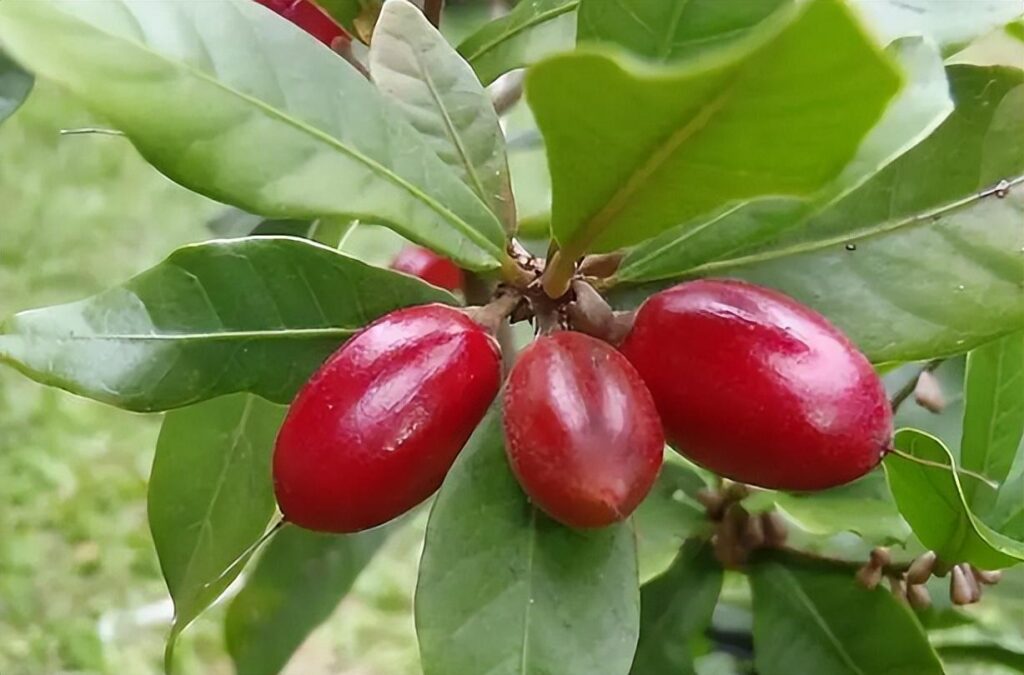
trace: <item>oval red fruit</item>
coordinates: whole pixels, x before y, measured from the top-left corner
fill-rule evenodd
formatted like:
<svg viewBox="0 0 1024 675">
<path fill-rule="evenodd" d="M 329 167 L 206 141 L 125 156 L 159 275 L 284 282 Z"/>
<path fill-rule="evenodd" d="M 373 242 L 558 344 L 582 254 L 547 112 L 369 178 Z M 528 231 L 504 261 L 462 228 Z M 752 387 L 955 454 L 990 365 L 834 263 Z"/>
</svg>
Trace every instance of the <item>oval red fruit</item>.
<svg viewBox="0 0 1024 675">
<path fill-rule="evenodd" d="M 331 46 L 334 40 L 340 37 L 351 39 L 348 33 L 339 25 L 322 9 L 310 0 L 255 0 L 265 6 L 302 29 L 326 45 Z"/>
<path fill-rule="evenodd" d="M 843 334 L 818 313 L 777 292 L 739 281 L 703 280 L 681 284 L 650 297 L 638 311 L 633 328 L 620 348 L 647 384 L 660 413 L 668 439 L 680 453 L 719 474 L 738 481 L 775 489 L 816 490 L 843 484 L 864 475 L 879 463 L 892 439 L 892 418 L 885 391 L 870 363 Z"/>
<path fill-rule="evenodd" d="M 504 395 L 504 422 L 507 453 L 514 473 L 533 502 L 556 520 L 576 528 L 602 527 L 628 517 L 652 488 L 663 460 L 664 438 L 655 406 L 641 379 L 625 358 L 604 342 L 578 332 L 561 332 L 538 339 L 521 353 L 508 378 Z"/>
<path fill-rule="evenodd" d="M 415 276 L 433 285 L 449 290 L 457 290 L 462 287 L 463 279 L 462 271 L 450 260 L 435 253 L 428 249 L 409 245 L 401 250 L 391 265 L 391 269 Z"/>
<path fill-rule="evenodd" d="M 421 503 L 438 488 L 457 455 L 485 413 L 500 387 L 500 353 L 496 341 L 481 327 L 458 310 L 440 305 L 427 305 L 395 311 L 374 322 L 339 349 L 304 386 L 293 403 L 278 436 L 273 461 L 276 497 L 286 520 L 313 531 L 354 532 L 385 523 Z"/>
</svg>

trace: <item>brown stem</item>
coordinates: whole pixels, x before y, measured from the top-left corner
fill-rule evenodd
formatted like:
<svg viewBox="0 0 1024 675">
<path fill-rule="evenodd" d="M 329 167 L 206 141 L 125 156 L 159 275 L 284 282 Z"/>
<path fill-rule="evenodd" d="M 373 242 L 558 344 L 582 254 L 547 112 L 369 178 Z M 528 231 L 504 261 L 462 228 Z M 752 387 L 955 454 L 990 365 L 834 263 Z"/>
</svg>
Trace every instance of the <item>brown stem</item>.
<svg viewBox="0 0 1024 675">
<path fill-rule="evenodd" d="M 426 17 L 435 28 L 439 27 L 444 6 L 444 0 L 426 0 L 423 8 L 423 12 Z"/>
<path fill-rule="evenodd" d="M 905 384 L 894 395 L 890 401 L 890 406 L 895 416 L 904 401 L 913 393 L 920 375 L 925 372 L 931 372 L 937 369 L 945 360 L 944 358 L 930 360 Z"/>
<path fill-rule="evenodd" d="M 371 78 L 369 71 L 356 56 L 353 51 L 351 38 L 347 36 L 338 36 L 331 44 L 331 49 L 345 60 L 362 75 L 369 81 Z"/>
<path fill-rule="evenodd" d="M 772 549 L 768 548 L 762 549 L 766 554 L 798 562 L 809 562 L 828 565 L 833 567 L 845 569 L 855 573 L 864 566 L 864 561 L 855 561 L 829 556 L 795 548 L 784 546 Z M 889 563 L 881 566 L 883 574 L 890 577 L 902 575 L 909 567 L 909 563 Z"/>
<path fill-rule="evenodd" d="M 522 72 L 511 72 L 501 78 L 490 88 L 493 107 L 499 116 L 505 115 L 522 97 L 523 91 L 524 76 Z"/>
</svg>

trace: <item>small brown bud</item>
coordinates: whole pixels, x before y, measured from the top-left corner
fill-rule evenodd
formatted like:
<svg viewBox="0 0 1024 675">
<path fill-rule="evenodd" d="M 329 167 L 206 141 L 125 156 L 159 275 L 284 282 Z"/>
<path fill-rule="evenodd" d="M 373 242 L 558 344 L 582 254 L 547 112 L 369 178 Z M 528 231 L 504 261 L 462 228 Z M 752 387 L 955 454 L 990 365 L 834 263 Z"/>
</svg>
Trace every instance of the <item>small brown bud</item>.
<svg viewBox="0 0 1024 675">
<path fill-rule="evenodd" d="M 567 307 L 567 313 L 575 330 L 603 340 L 607 338 L 613 317 L 611 308 L 601 295 L 590 284 L 578 279 L 571 282 L 571 287 L 576 297 Z"/>
<path fill-rule="evenodd" d="M 971 565 L 971 571 L 976 580 L 982 584 L 987 585 L 995 585 L 1001 580 L 1003 575 L 1002 571 L 996 570 L 991 571 L 981 570 Z"/>
<path fill-rule="evenodd" d="M 696 498 L 705 508 L 710 519 L 715 520 L 720 520 L 723 514 L 724 500 L 721 494 L 714 490 L 707 488 L 702 488 L 696 492 Z"/>
<path fill-rule="evenodd" d="M 779 514 L 775 512 L 767 512 L 761 514 L 762 526 L 765 536 L 765 542 L 768 546 L 775 547 L 780 547 L 785 545 L 788 537 L 788 526 L 784 518 Z"/>
<path fill-rule="evenodd" d="M 925 584 L 931 576 L 935 566 L 937 557 L 934 551 L 927 551 L 916 558 L 910 566 L 907 572 L 907 581 L 911 586 Z"/>
<path fill-rule="evenodd" d="M 889 582 L 891 594 L 898 600 L 901 602 L 907 602 L 907 587 L 905 582 L 902 577 L 897 577 L 889 577 Z"/>
<path fill-rule="evenodd" d="M 918 610 L 925 610 L 931 606 L 931 600 L 930 595 L 925 585 L 913 584 L 907 587 L 907 598 L 911 606 Z"/>
<path fill-rule="evenodd" d="M 762 547 L 766 541 L 766 537 L 763 525 L 763 519 L 757 516 L 747 518 L 741 537 L 742 544 L 749 549 L 756 549 Z"/>
<path fill-rule="evenodd" d="M 882 579 L 882 568 L 873 565 L 869 562 L 860 568 L 855 575 L 856 580 L 860 585 L 869 590 L 875 589 L 880 583 Z"/>
<path fill-rule="evenodd" d="M 888 548 L 882 547 L 875 547 L 870 554 L 870 563 L 874 566 L 881 568 L 885 567 L 891 563 L 891 556 Z"/>
<path fill-rule="evenodd" d="M 947 404 L 940 384 L 937 378 L 930 372 L 926 370 L 922 372 L 918 378 L 914 391 L 915 400 L 920 406 L 933 413 L 938 414 L 944 411 Z"/>
<path fill-rule="evenodd" d="M 970 604 L 975 602 L 975 590 L 977 585 L 970 573 L 965 571 L 961 565 L 956 565 L 951 570 L 950 593 L 950 598 L 953 604 L 961 606 Z"/>
</svg>

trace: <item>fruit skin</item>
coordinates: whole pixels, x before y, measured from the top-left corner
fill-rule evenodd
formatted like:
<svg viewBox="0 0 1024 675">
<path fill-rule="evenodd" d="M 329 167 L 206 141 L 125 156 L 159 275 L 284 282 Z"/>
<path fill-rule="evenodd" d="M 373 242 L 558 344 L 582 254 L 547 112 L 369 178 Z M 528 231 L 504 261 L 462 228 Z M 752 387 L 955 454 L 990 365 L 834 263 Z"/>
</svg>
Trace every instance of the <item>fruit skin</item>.
<svg viewBox="0 0 1024 675">
<path fill-rule="evenodd" d="M 453 291 L 461 288 L 463 283 L 463 273 L 452 261 L 439 255 L 428 249 L 409 245 L 401 250 L 391 265 L 391 269 L 415 276 L 429 283 L 444 289 Z"/>
<path fill-rule="evenodd" d="M 784 490 L 818 490 L 846 483 L 866 474 L 880 462 L 892 440 L 892 418 L 884 387 L 868 361 L 843 334 L 818 313 L 777 292 L 743 282 L 727 280 L 699 280 L 678 285 L 648 298 L 638 312 L 633 327 L 620 348 L 648 385 L 660 413 L 668 439 L 681 454 L 719 474 L 744 483 Z"/>
<path fill-rule="evenodd" d="M 309 0 L 255 0 L 260 4 L 267 7 L 276 13 L 292 22 L 329 47 L 337 37 L 352 40 L 348 33 L 339 25 L 321 8 Z"/>
<path fill-rule="evenodd" d="M 394 311 L 371 324 L 334 353 L 297 395 L 278 435 L 273 461 L 274 485 L 278 502 L 286 520 L 308 529 L 329 532 L 354 532 L 380 525 L 408 511 L 436 491 L 450 467 L 496 395 L 500 385 L 500 352 L 496 342 L 484 329 L 458 310 L 443 305 L 427 305 Z"/>
<path fill-rule="evenodd" d="M 651 489 L 663 460 L 664 436 L 652 398 L 634 368 L 608 344 L 581 333 L 565 331 L 539 338 L 522 352 L 509 376 L 504 395 L 504 421 L 506 449 L 513 472 L 532 501 L 556 520 L 575 528 L 602 527 L 624 519 L 635 509 Z"/>
</svg>

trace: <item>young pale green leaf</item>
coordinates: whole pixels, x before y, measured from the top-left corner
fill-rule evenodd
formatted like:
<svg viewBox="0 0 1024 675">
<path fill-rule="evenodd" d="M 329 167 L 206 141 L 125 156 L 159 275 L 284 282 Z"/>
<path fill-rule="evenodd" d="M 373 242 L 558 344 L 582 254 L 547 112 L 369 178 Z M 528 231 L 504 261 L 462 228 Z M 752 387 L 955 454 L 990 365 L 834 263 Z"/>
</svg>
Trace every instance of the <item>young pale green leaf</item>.
<svg viewBox="0 0 1024 675">
<path fill-rule="evenodd" d="M 678 67 L 645 67 L 599 52 L 577 52 L 556 56 L 534 66 L 527 74 L 526 92 L 546 142 L 553 184 L 552 229 L 567 261 L 590 250 L 607 251 L 634 244 L 690 219 L 735 201 L 769 194 L 802 196 L 817 192 L 840 173 L 901 83 L 890 61 L 867 38 L 839 0 L 813 0 L 800 8 L 780 11 L 732 48 Z M 586 123 L 580 123 L 579 110 L 587 110 Z"/>
<path fill-rule="evenodd" d="M 1024 326 L 1024 227 L 1024 202 L 1024 72 L 1002 67 L 953 66 L 947 70 L 957 108 L 931 136 L 849 195 L 802 225 L 754 248 L 726 254 L 716 261 L 693 265 L 677 280 L 619 290 L 614 299 L 619 308 L 636 306 L 654 290 L 686 278 L 705 276 L 737 277 L 780 290 L 823 313 L 847 333 L 874 362 L 917 360 L 963 352 Z M 777 217 L 785 218 L 785 207 L 776 203 Z"/>
<path fill-rule="evenodd" d="M 378 88 L 391 97 L 444 163 L 450 167 L 502 221 L 508 231 L 514 230 L 516 214 L 512 196 L 504 138 L 493 103 L 471 68 L 417 8 L 405 0 L 388 0 L 384 5 L 374 33 L 369 56 L 370 71 Z"/>
<path fill-rule="evenodd" d="M 355 69 L 298 28 L 252 0 L 206 0 L 202 2 L 148 2 L 136 0 L 5 0 L 0 6 L 0 38 L 13 56 L 39 74 L 60 83 L 126 133 L 147 159 L 171 178 L 194 190 L 261 215 L 286 218 L 349 217 L 384 224 L 474 270 L 496 269 L 505 255 L 503 229 L 490 211 L 434 154 L 411 125 Z"/>
<path fill-rule="evenodd" d="M 277 675 L 312 631 L 330 615 L 386 538 L 388 528 L 380 528 L 354 535 L 330 535 L 289 527 L 281 531 L 268 545 L 242 589 L 229 605 L 225 621 L 225 641 L 237 673 L 248 675 Z"/>
<path fill-rule="evenodd" d="M 965 381 L 965 405 L 960 456 L 961 466 L 1001 483 L 1007 479 L 1024 434 L 1024 333 L 1015 333 L 975 349 L 968 354 Z M 995 496 L 988 490 L 974 482 L 966 482 L 963 486 L 968 505 L 982 515 L 992 506 Z"/>
<path fill-rule="evenodd" d="M 907 35 L 924 35 L 936 41 L 947 55 L 976 39 L 1024 14 L 1024 8 L 1018 0 L 893 0 L 855 0 L 851 3 L 884 42 Z"/>
<path fill-rule="evenodd" d="M 755 665 L 760 675 L 792 675 L 796 673 L 839 675 L 879 675 L 886 674 L 943 675 L 943 668 L 923 629 L 908 606 L 898 602 L 885 587 L 868 590 L 857 584 L 850 571 L 766 561 L 751 566 L 750 575 L 753 594 Z"/>
<path fill-rule="evenodd" d="M 34 79 L 31 74 L 25 71 L 0 50 L 0 124 L 18 109 L 28 96 L 34 84 Z"/>
<path fill-rule="evenodd" d="M 622 0 L 616 3 L 605 0 L 582 0 L 578 10 L 578 41 L 582 44 L 589 42 L 606 42 L 618 44 L 636 54 L 655 61 L 663 62 L 696 56 L 740 39 L 784 4 L 789 4 L 793 0 L 744 0 L 740 2 L 723 2 L 719 0 Z"/>
<path fill-rule="evenodd" d="M 639 640 L 630 675 L 690 675 L 694 673 L 692 639 L 702 634 L 709 624 L 722 587 L 723 571 L 713 556 L 708 542 L 693 540 L 684 545 L 669 569 L 641 588 L 641 624 Z"/>
<path fill-rule="evenodd" d="M 315 4 L 324 10 L 350 33 L 354 36 L 360 37 L 364 36 L 364 27 L 372 28 L 371 19 L 377 16 L 381 8 L 382 0 L 315 0 Z"/>
<path fill-rule="evenodd" d="M 890 452 L 884 461 L 886 475 L 900 511 L 924 546 L 934 551 L 947 563 L 967 562 L 983 569 L 1002 569 L 1024 560 L 1024 543 L 1012 539 L 995 531 L 977 518 L 965 501 L 962 481 L 978 479 L 967 476 L 962 478 L 954 468 L 955 464 L 951 453 L 939 439 L 914 429 L 901 429 L 895 436 L 894 444 L 897 449 L 921 459 L 946 465 L 946 469 L 920 464 Z M 980 490 L 992 490 L 983 484 Z"/>
<path fill-rule="evenodd" d="M 444 482 L 430 515 L 415 601 L 417 627 L 424 674 L 483 673 L 494 675 L 619 675 L 627 672 L 635 650 L 639 624 L 639 599 L 635 542 L 628 523 L 597 530 L 575 531 L 554 522 L 530 504 L 510 470 L 505 454 L 500 408 L 496 405 L 477 429 Z"/>
<path fill-rule="evenodd" d="M 472 67 L 484 85 L 489 84 L 506 72 L 531 65 L 552 54 L 570 50 L 574 47 L 576 35 L 576 9 L 580 0 L 527 0 L 520 3 L 508 14 L 486 24 L 459 45 L 458 50 Z"/>
<path fill-rule="evenodd" d="M 168 413 L 158 439 L 148 493 L 148 512 L 150 528 L 175 611 L 173 627 L 168 640 L 166 659 L 169 667 L 176 637 L 223 592 L 242 569 L 242 564 L 233 564 L 262 536 L 275 509 L 270 464 L 274 441 L 286 409 L 248 394 L 234 394 Z"/>
<path fill-rule="evenodd" d="M 0 325 L 0 359 L 40 382 L 130 410 L 151 411 L 171 409 L 229 393 L 247 391 L 281 403 L 289 403 L 298 388 L 341 343 L 371 321 L 397 308 L 434 302 L 454 304 L 451 294 L 406 275 L 377 268 L 312 242 L 292 238 L 260 237 L 209 242 L 180 248 L 164 262 L 117 287 L 75 303 L 20 313 Z"/>
</svg>

